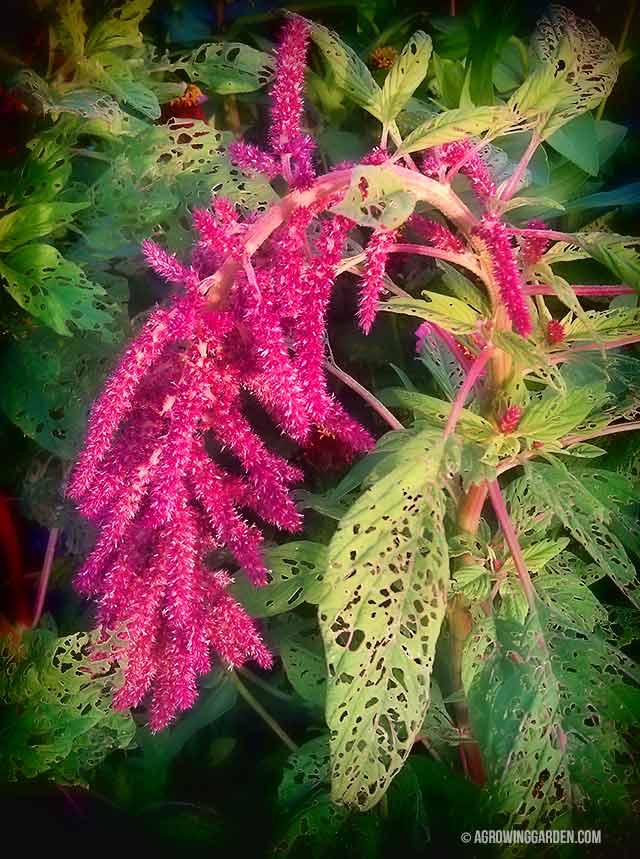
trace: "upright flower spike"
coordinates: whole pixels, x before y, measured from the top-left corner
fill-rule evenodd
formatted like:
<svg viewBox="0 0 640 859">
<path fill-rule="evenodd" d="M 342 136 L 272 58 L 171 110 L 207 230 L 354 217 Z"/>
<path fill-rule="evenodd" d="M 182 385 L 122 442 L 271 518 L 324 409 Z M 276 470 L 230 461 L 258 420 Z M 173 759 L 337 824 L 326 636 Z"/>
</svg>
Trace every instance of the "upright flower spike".
<svg viewBox="0 0 640 859">
<path fill-rule="evenodd" d="M 365 259 L 363 265 L 363 274 L 361 279 L 358 318 L 359 325 L 365 334 L 369 334 L 377 313 L 379 299 L 384 290 L 384 279 L 389 250 L 396 240 L 397 230 L 377 230 L 370 238 L 365 251 Z"/>
<path fill-rule="evenodd" d="M 525 337 L 532 333 L 532 323 L 522 280 L 506 226 L 498 219 L 492 216 L 484 217 L 474 232 L 483 243 L 489 258 L 492 275 L 515 331 Z"/>
<path fill-rule="evenodd" d="M 304 79 L 309 38 L 309 24 L 300 16 L 291 16 L 284 25 L 279 45 L 276 51 L 276 71 L 274 83 L 271 90 L 271 122 L 268 134 L 269 153 L 254 145 L 241 141 L 234 142 L 229 148 L 229 155 L 235 164 L 248 172 L 257 172 L 272 180 L 280 172 L 291 186 L 299 188 L 307 187 L 315 177 L 312 159 L 315 144 L 312 138 L 301 130 L 304 110 Z"/>
<path fill-rule="evenodd" d="M 414 214 L 407 220 L 407 225 L 413 229 L 422 239 L 426 241 L 432 246 L 443 250 L 461 253 L 466 250 L 464 242 L 450 230 L 442 224 L 419 214 Z"/>
<path fill-rule="evenodd" d="M 505 410 L 498 420 L 498 425 L 501 433 L 510 434 L 516 431 L 519 425 L 523 413 L 521 408 L 516 405 L 511 405 L 505 409 Z"/>
</svg>

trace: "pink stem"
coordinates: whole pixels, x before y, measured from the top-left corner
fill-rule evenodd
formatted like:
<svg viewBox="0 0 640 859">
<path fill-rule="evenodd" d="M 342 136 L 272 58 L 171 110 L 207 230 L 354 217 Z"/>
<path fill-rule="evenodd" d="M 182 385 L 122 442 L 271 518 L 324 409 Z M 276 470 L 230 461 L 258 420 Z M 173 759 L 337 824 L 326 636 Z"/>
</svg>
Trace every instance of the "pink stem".
<svg viewBox="0 0 640 859">
<path fill-rule="evenodd" d="M 566 446 L 610 435 L 632 431 L 640 429 L 640 420 L 623 424 L 613 425 L 602 429 L 579 435 L 569 435 L 562 439 L 563 446 Z"/>
<path fill-rule="evenodd" d="M 454 432 L 464 406 L 474 386 L 492 355 L 495 350 L 493 346 L 485 346 L 471 366 L 465 380 L 459 389 L 453 402 L 445 428 L 444 433 L 445 440 Z"/>
<path fill-rule="evenodd" d="M 50 530 L 42 569 L 39 580 L 32 623 L 32 628 L 36 628 L 42 615 L 49 581 L 59 534 L 59 528 L 55 527 Z"/>
<path fill-rule="evenodd" d="M 591 296 L 614 296 L 632 294 L 638 293 L 634 288 L 624 285 L 595 285 L 573 285 L 572 289 L 576 295 Z M 557 295 L 556 291 L 551 286 L 534 284 L 536 285 L 527 285 L 527 294 L 532 295 Z"/>
<path fill-rule="evenodd" d="M 534 132 L 528 145 L 523 155 L 514 172 L 507 182 L 498 198 L 504 202 L 508 201 L 517 191 L 521 180 L 527 168 L 529 163 L 540 143 L 540 137 Z"/>
<path fill-rule="evenodd" d="M 627 336 L 601 343 L 592 342 L 574 345 L 570 349 L 560 352 L 549 354 L 550 363 L 555 364 L 568 360 L 575 353 L 586 351 L 595 351 L 603 348 L 608 349 L 618 348 L 624 346 L 640 342 L 640 335 L 627 335 Z"/>
<path fill-rule="evenodd" d="M 530 236 L 540 238 L 547 238 L 551 240 L 575 243 L 575 236 L 571 234 L 554 230 L 545 230 L 529 228 L 515 228 L 511 227 L 507 230 L 510 234 L 515 235 Z"/>
<path fill-rule="evenodd" d="M 430 323 L 438 337 L 444 342 L 447 347 L 453 354 L 458 362 L 463 368 L 465 372 L 469 372 L 472 364 L 466 356 L 455 337 L 448 331 L 442 328 L 438 325 L 434 323 Z"/>
<path fill-rule="evenodd" d="M 439 249 L 413 243 L 397 243 L 390 246 L 388 252 L 391 253 L 403 253 L 420 255 L 448 261 L 462 266 L 477 274 L 477 269 L 474 258 L 469 254 L 463 254 Z"/>
<path fill-rule="evenodd" d="M 367 389 L 358 382 L 351 376 L 329 361 L 325 361 L 325 366 L 328 371 L 356 393 L 374 409 L 393 430 L 402 430 L 405 428 L 390 411 Z"/>
<path fill-rule="evenodd" d="M 536 600 L 536 593 L 530 578 L 526 564 L 515 529 L 507 510 L 498 482 L 494 480 L 488 483 L 490 497 L 494 510 L 513 560 L 524 592 L 531 610 L 535 610 Z"/>
</svg>

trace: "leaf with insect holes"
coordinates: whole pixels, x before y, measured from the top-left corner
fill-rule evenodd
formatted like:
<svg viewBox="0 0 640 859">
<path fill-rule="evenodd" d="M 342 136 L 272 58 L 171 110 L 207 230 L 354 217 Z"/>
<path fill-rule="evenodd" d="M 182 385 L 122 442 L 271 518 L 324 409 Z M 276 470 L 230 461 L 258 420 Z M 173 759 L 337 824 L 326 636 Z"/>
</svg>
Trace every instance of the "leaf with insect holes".
<svg viewBox="0 0 640 859">
<path fill-rule="evenodd" d="M 245 577 L 239 577 L 228 590 L 240 601 L 253 617 L 267 617 L 289 611 L 304 602 L 317 603 L 326 589 L 323 579 L 326 562 L 326 546 L 309 541 L 298 541 L 273 547 L 266 551 L 265 561 L 269 574 L 269 581 L 264 587 L 257 588 L 248 582 Z"/>
<path fill-rule="evenodd" d="M 88 56 L 103 51 L 108 51 L 120 48 L 138 48 L 142 46 L 143 38 L 139 26 L 151 7 L 153 0 L 127 0 L 109 11 L 99 20 L 89 33 L 86 43 L 86 52 Z"/>
<path fill-rule="evenodd" d="M 95 332 L 111 340 L 114 334 L 109 330 L 113 320 L 104 289 L 88 280 L 82 269 L 74 263 L 64 258 L 56 248 L 48 244 L 33 243 L 23 246 L 0 260 L 0 274 L 5 281 L 7 291 L 21 307 L 61 335 L 69 336 L 77 329 Z"/>
<path fill-rule="evenodd" d="M 365 810 L 376 804 L 408 756 L 424 718 L 429 700 L 429 677 L 446 605 L 449 570 L 447 543 L 444 528 L 445 501 L 441 484 L 453 466 L 453 448 L 443 443 L 441 434 L 426 430 L 422 435 L 423 455 L 403 461 L 362 495 L 343 518 L 329 546 L 326 580 L 331 589 L 318 606 L 328 668 L 326 717 L 331 734 L 332 797 L 335 801 Z"/>
<path fill-rule="evenodd" d="M 568 91 L 551 110 L 550 115 L 543 124 L 543 132 L 545 139 L 575 117 L 593 109 L 608 97 L 617 79 L 620 63 L 614 45 L 600 34 L 591 22 L 581 18 L 564 6 L 552 5 L 547 13 L 539 21 L 531 39 L 532 54 L 543 67 L 552 73 L 554 83 L 562 83 Z"/>
<path fill-rule="evenodd" d="M 611 528 L 612 511 L 600 502 L 560 461 L 554 459 L 553 463 L 532 463 L 527 470 L 527 479 L 530 493 L 540 497 L 558 519 L 603 571 L 620 589 L 634 605 L 640 606 L 640 583 L 633 565 L 626 552 L 622 543 Z"/>
<path fill-rule="evenodd" d="M 431 38 L 422 31 L 417 31 L 409 40 L 387 74 L 379 99 L 380 104 L 379 111 L 381 121 L 387 125 L 394 121 L 409 99 L 426 76 L 432 49 Z"/>
<path fill-rule="evenodd" d="M 304 701 L 320 710 L 324 709 L 327 681 L 325 659 L 321 640 L 318 634 L 317 622 L 311 618 L 304 618 L 292 613 L 287 613 L 270 623 L 269 629 L 275 640 L 277 651 L 282 661 L 284 670 L 291 685 Z"/>
<path fill-rule="evenodd" d="M 275 73 L 275 64 L 272 56 L 242 43 L 226 42 L 216 42 L 202 45 L 192 53 L 181 58 L 171 65 L 171 71 L 184 72 L 190 80 L 198 83 L 213 93 L 224 94 L 253 92 L 271 83 Z"/>
<path fill-rule="evenodd" d="M 374 115 L 377 119 L 381 119 L 380 105 L 381 89 L 374 79 L 366 65 L 350 47 L 340 39 L 336 33 L 315 22 L 308 22 L 310 29 L 311 38 L 321 52 L 329 68 L 333 83 L 337 89 L 344 91 L 351 100 Z"/>
<path fill-rule="evenodd" d="M 488 656 L 482 656 L 468 695 L 473 734 L 482 747 L 490 805 L 499 810 L 501 826 L 545 828 L 559 821 L 581 820 L 587 812 L 591 821 L 606 821 L 613 814 L 624 815 L 635 778 L 628 737 L 628 726 L 636 723 L 640 710 L 640 695 L 637 689 L 638 667 L 594 632 L 587 636 L 564 616 L 540 604 L 524 626 L 512 621 L 496 619 L 496 639 L 488 644 Z"/>
<path fill-rule="evenodd" d="M 505 120 L 505 107 L 481 106 L 479 107 L 455 109 L 437 115 L 421 124 L 405 138 L 398 150 L 400 154 L 407 154 L 447 143 L 472 135 L 478 135 L 497 125 Z"/>
<path fill-rule="evenodd" d="M 576 427 L 593 411 L 598 409 L 611 398 L 603 383 L 575 388 L 564 394 L 550 392 L 527 407 L 516 431 L 519 436 L 542 442 L 554 442 L 571 432 Z"/>
<path fill-rule="evenodd" d="M 389 229 L 397 228 L 409 218 L 415 207 L 416 199 L 413 194 L 404 190 L 404 184 L 400 176 L 390 167 L 372 165 L 359 167 L 353 170 L 350 185 L 340 203 L 331 208 L 333 212 L 346 216 L 362 226 Z"/>
</svg>

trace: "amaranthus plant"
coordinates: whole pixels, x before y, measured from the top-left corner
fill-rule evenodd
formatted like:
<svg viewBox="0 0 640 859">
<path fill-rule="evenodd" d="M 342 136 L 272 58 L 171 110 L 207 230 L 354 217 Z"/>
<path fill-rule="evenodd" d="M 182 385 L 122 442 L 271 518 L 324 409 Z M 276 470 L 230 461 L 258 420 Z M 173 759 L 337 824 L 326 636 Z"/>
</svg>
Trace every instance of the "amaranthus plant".
<svg viewBox="0 0 640 859">
<path fill-rule="evenodd" d="M 233 668 L 249 660 L 268 668 L 273 658 L 238 598 L 260 617 L 288 610 L 303 601 L 316 604 L 326 663 L 327 762 L 333 801 L 365 810 L 379 802 L 416 743 L 458 747 L 464 772 L 486 790 L 502 820 L 518 826 L 566 822 L 568 814 L 624 809 L 635 772 L 628 734 L 638 711 L 638 668 L 623 652 L 591 584 L 607 576 L 638 607 L 638 581 L 627 551 L 639 553 L 633 530 L 626 527 L 634 487 L 623 474 L 581 464 L 606 452 L 592 441 L 637 429 L 636 360 L 622 348 L 640 341 L 639 309 L 614 300 L 640 287 L 640 263 L 631 239 L 598 226 L 571 233 L 519 216 L 522 209 L 549 209 L 548 201 L 525 192 L 533 158 L 549 137 L 608 98 L 619 71 L 615 48 L 588 23 L 562 7 L 552 7 L 533 33 L 527 79 L 503 100 L 437 112 L 424 105 L 417 127 L 413 94 L 427 76 L 432 48 L 429 35 L 415 32 L 380 86 L 356 54 L 323 26 L 289 16 L 277 52 L 266 146 L 237 140 L 228 155 L 247 176 L 261 175 L 280 190 L 277 200 L 254 212 L 215 194 L 210 206 L 192 212 L 196 238 L 190 257 L 182 260 L 151 240 L 142 245 L 148 265 L 173 288 L 125 352 L 91 411 L 86 442 L 66 491 L 100 530 L 96 546 L 75 579 L 80 592 L 99 600 L 98 623 L 121 632 L 124 683 L 114 698 L 117 709 L 139 706 L 150 695 L 150 725 L 157 731 L 196 701 L 198 677 L 210 670 L 212 657 Z M 358 294 L 354 324 L 366 334 L 390 313 L 418 318 L 415 347 L 426 373 L 423 383 L 373 393 L 335 365 L 327 341 L 327 311 L 338 278 Z M 300 469 L 272 451 L 248 417 L 248 401 L 304 450 L 318 434 L 339 440 L 346 460 L 364 456 L 323 503 L 306 501 L 339 520 L 328 545 L 291 543 L 289 571 L 264 562 L 261 521 L 289 533 L 304 529 L 291 489 L 304 478 Z M 358 160 L 321 173 L 304 120 L 304 75 L 310 43 L 326 58 L 335 87 L 381 122 L 380 144 Z M 354 391 L 391 430 L 377 441 L 339 402 L 328 383 L 332 374 Z M 566 262 L 590 257 L 612 273 L 612 284 L 570 284 L 557 270 Z M 497 144 L 526 135 L 524 153 L 500 176 L 495 171 Z M 431 288 L 416 295 L 397 284 L 403 265 L 414 264 Z M 424 392 L 432 379 L 442 396 Z"/>
</svg>

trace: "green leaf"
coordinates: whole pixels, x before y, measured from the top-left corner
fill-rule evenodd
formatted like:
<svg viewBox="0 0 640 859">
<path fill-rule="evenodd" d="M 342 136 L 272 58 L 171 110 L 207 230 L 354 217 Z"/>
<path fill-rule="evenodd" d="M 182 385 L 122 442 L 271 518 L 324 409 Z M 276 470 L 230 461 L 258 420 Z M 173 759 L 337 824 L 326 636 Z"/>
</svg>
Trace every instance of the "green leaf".
<svg viewBox="0 0 640 859">
<path fill-rule="evenodd" d="M 21 205 L 50 202 L 65 186 L 70 178 L 72 167 L 67 144 L 46 133 L 32 139 L 29 143 L 30 152 L 8 191 L 7 200 L 7 208 Z"/>
<path fill-rule="evenodd" d="M 599 151 L 595 122 L 592 113 L 583 113 L 564 125 L 553 134 L 548 137 L 546 141 L 551 147 L 591 176 L 597 176 L 600 168 Z"/>
<path fill-rule="evenodd" d="M 290 755 L 286 763 L 278 790 L 278 803 L 288 809 L 292 809 L 299 805 L 303 802 L 322 785 L 328 784 L 330 772 L 329 763 L 329 739 L 326 733 L 306 742 Z"/>
<path fill-rule="evenodd" d="M 444 428 L 450 412 L 450 405 L 442 400 L 428 395 L 399 388 L 385 389 L 379 393 L 380 400 L 387 405 L 402 408 L 411 409 L 418 415 L 428 419 L 436 426 Z M 456 432 L 470 441 L 481 443 L 487 443 L 495 437 L 496 433 L 492 425 L 484 418 L 475 414 L 468 409 L 463 409 L 457 424 Z"/>
<path fill-rule="evenodd" d="M 552 73 L 551 85 L 562 84 L 568 92 L 551 108 L 551 116 L 543 120 L 544 133 L 547 137 L 577 115 L 593 109 L 609 96 L 618 76 L 619 62 L 616 50 L 609 40 L 601 36 L 589 21 L 580 18 L 564 7 L 557 5 L 551 7 L 547 15 L 541 18 L 532 37 L 532 52 L 542 64 L 541 68 Z"/>
<path fill-rule="evenodd" d="M 443 283 L 449 292 L 462 302 L 468 305 L 479 313 L 485 315 L 490 315 L 490 307 L 485 297 L 479 288 L 456 268 L 444 260 L 436 259 L 436 266 L 442 273 L 442 279 Z"/>
<path fill-rule="evenodd" d="M 334 212 L 346 216 L 362 226 L 387 229 L 396 228 L 405 222 L 413 212 L 416 202 L 415 195 L 404 190 L 404 183 L 392 167 L 381 165 L 368 165 L 359 167 L 353 170 L 350 185 L 340 203 L 332 208 Z"/>
<path fill-rule="evenodd" d="M 600 825 L 614 814 L 623 814 L 635 779 L 625 727 L 638 719 L 639 693 L 628 681 L 629 676 L 637 683 L 638 667 L 594 633 L 588 635 L 564 626 L 563 617 L 540 606 L 524 626 L 499 620 L 496 624 L 496 644 L 473 681 L 468 699 L 473 732 L 481 746 L 488 777 L 488 801 L 502 827 L 544 828 L 583 819 L 586 812 L 592 825 Z"/>
<path fill-rule="evenodd" d="M 332 587 L 318 607 L 329 673 L 326 716 L 331 735 L 332 797 L 337 801 L 365 810 L 378 802 L 409 753 L 425 716 L 429 698 L 429 677 L 445 608 L 449 568 L 444 522 L 445 503 L 441 487 L 446 450 L 439 435 L 428 431 L 422 434 L 422 456 L 400 464 L 363 494 L 344 517 L 330 545 L 326 582 Z"/>
<path fill-rule="evenodd" d="M 202 45 L 191 54 L 183 57 L 171 65 L 171 71 L 184 71 L 191 81 L 197 82 L 212 92 L 220 94 L 244 93 L 253 92 L 271 83 L 275 72 L 275 61 L 271 55 L 241 43 L 227 42 L 216 42 Z"/>
<path fill-rule="evenodd" d="M 576 444 L 573 444 L 556 453 L 560 454 L 572 456 L 579 458 L 591 459 L 600 457 L 607 454 L 607 451 L 592 444 L 586 443 L 580 443 Z"/>
<path fill-rule="evenodd" d="M 401 155 L 441 145 L 471 135 L 478 135 L 499 124 L 505 117 L 505 111 L 504 107 L 483 106 L 479 107 L 449 110 L 425 121 L 405 138 L 398 150 Z"/>
<path fill-rule="evenodd" d="M 603 343 L 623 337 L 640 333 L 640 308 L 618 307 L 603 311 L 584 311 L 584 318 L 577 318 L 567 325 L 565 331 L 566 339 L 570 342 L 582 342 L 600 339 Z"/>
<path fill-rule="evenodd" d="M 566 388 L 561 375 L 555 367 L 550 364 L 548 357 L 537 345 L 512 332 L 506 331 L 496 331 L 493 336 L 494 344 L 510 355 L 520 370 L 526 370 L 528 375 L 538 379 L 556 390 L 562 391 Z"/>
<path fill-rule="evenodd" d="M 394 120 L 426 76 L 432 49 L 431 38 L 422 31 L 417 31 L 410 39 L 387 74 L 380 97 L 380 119 L 386 126 Z"/>
<path fill-rule="evenodd" d="M 8 637 L 0 644 L 0 660 L 4 669 L 0 674 L 0 699 L 3 703 L 0 718 L 0 732 L 3 738 L 3 777 L 11 781 L 40 777 L 62 784 L 85 784 L 90 770 L 98 766 L 112 750 L 132 747 L 135 733 L 135 723 L 129 714 L 113 711 L 112 696 L 122 681 L 121 669 L 108 658 L 92 658 L 89 650 L 97 644 L 96 634 L 79 633 L 59 638 L 47 629 L 34 631 L 24 631 L 18 647 L 12 646 Z"/>
<path fill-rule="evenodd" d="M 5 345 L 0 357 L 0 369 L 4 380 L 0 390 L 0 406 L 10 420 L 43 448 L 64 459 L 71 459 L 79 447 L 89 406 L 105 376 L 110 362 L 113 358 L 113 348 L 102 343 L 93 335 L 77 335 L 73 338 L 59 337 L 48 329 L 42 328 L 33 332 L 28 338 Z"/>
<path fill-rule="evenodd" d="M 324 709 L 327 679 L 324 653 L 316 622 L 293 614 L 287 614 L 272 623 L 271 628 L 276 638 L 277 649 L 290 684 L 303 700 L 320 710 Z"/>
<path fill-rule="evenodd" d="M 624 283 L 640 290 L 640 256 L 633 246 L 638 243 L 640 239 L 632 238 L 604 232 L 581 233 L 576 235 L 577 244 L 582 248 L 593 258 L 605 266 Z"/>
<path fill-rule="evenodd" d="M 267 617 L 289 611 L 304 602 L 317 603 L 325 591 L 324 576 L 327 549 L 324 545 L 307 541 L 287 543 L 270 548 L 266 553 L 265 562 L 269 572 L 269 581 L 265 586 L 258 588 L 252 585 L 243 577 L 238 577 L 229 590 L 244 606 L 253 617 Z"/>
<path fill-rule="evenodd" d="M 616 584 L 635 606 L 640 605 L 640 585 L 634 568 L 621 542 L 609 526 L 611 511 L 602 505 L 558 460 L 551 464 L 536 463 L 529 466 L 528 481 L 532 491 L 542 498 L 558 519 L 597 564 Z"/>
<path fill-rule="evenodd" d="M 381 303 L 379 310 L 417 317 L 438 325 L 446 330 L 456 334 L 468 334 L 474 332 L 481 315 L 471 307 L 456 298 L 427 291 L 422 291 L 423 299 L 396 297 Z"/>
<path fill-rule="evenodd" d="M 616 207 L 634 206 L 640 203 L 640 182 L 633 182 L 610 191 L 594 193 L 577 199 L 567 204 L 566 208 L 570 211 L 586 210 L 597 208 L 604 208 L 608 209 Z"/>
<path fill-rule="evenodd" d="M 139 29 L 140 22 L 147 14 L 154 0 L 128 0 L 108 12 L 91 30 L 87 39 L 86 48 L 87 56 L 100 52 L 126 47 L 136 48 L 142 46 L 142 35 Z"/>
<path fill-rule="evenodd" d="M 380 107 L 381 90 L 366 65 L 350 47 L 342 41 L 336 33 L 315 22 L 308 22 L 310 27 L 310 34 L 313 41 L 321 51 L 329 67 L 333 84 L 338 89 L 344 91 L 349 98 L 372 114 L 381 120 Z"/>
<path fill-rule="evenodd" d="M 431 60 L 431 68 L 435 76 L 435 84 L 431 83 L 439 102 L 447 109 L 458 108 L 465 77 L 464 67 L 461 62 L 442 57 L 434 53 Z M 420 122 L 424 121 L 426 117 L 422 116 L 418 121 L 412 125 L 412 130 Z M 435 111 L 431 110 L 427 115 L 431 117 Z"/>
<path fill-rule="evenodd" d="M 27 243 L 65 227 L 73 221 L 74 216 L 77 212 L 87 208 L 90 203 L 56 203 L 37 203 L 24 206 L 9 213 L 0 218 L 0 251 L 5 253 Z"/>
<path fill-rule="evenodd" d="M 542 442 L 553 442 L 560 439 L 576 427 L 593 411 L 599 408 L 611 398 L 603 383 L 575 388 L 564 394 L 550 393 L 528 407 L 525 412 L 516 431 L 519 436 Z"/>
<path fill-rule="evenodd" d="M 106 290 L 88 280 L 81 268 L 63 257 L 57 249 L 50 245 L 33 243 L 22 247 L 5 257 L 0 264 L 0 274 L 6 282 L 6 289 L 20 306 L 59 334 L 69 336 L 77 329 L 91 331 L 105 335 L 108 340 L 113 336 L 108 327 L 113 323 L 113 318 L 105 301 Z"/>
</svg>

